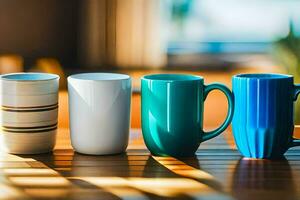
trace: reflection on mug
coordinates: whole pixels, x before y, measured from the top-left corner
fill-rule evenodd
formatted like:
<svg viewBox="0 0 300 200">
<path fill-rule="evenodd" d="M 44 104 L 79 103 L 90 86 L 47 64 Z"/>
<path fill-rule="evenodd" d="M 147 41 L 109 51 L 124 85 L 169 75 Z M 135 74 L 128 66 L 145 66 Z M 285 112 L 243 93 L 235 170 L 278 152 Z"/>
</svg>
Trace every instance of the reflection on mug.
<svg viewBox="0 0 300 200">
<path fill-rule="evenodd" d="M 296 199 L 294 180 L 293 181 L 292 170 L 287 159 L 279 160 L 267 160 L 245 159 L 241 159 L 238 163 L 235 169 L 232 180 L 232 194 L 238 199 L 264 199 L 268 198 L 273 199 Z"/>
</svg>

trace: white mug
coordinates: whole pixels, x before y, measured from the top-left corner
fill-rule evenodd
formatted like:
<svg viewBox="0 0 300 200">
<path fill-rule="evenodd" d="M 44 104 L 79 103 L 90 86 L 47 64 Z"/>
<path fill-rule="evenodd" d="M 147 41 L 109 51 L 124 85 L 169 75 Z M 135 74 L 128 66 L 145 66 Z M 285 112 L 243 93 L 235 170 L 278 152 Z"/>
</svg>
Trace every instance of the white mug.
<svg viewBox="0 0 300 200">
<path fill-rule="evenodd" d="M 106 73 L 84 73 L 82 74 L 76 74 L 68 77 L 69 111 L 71 138 L 71 142 L 74 150 L 80 153 L 96 155 L 117 154 L 125 151 L 127 147 L 129 134 L 130 124 L 131 87 L 131 80 L 130 76 L 124 74 Z"/>
</svg>

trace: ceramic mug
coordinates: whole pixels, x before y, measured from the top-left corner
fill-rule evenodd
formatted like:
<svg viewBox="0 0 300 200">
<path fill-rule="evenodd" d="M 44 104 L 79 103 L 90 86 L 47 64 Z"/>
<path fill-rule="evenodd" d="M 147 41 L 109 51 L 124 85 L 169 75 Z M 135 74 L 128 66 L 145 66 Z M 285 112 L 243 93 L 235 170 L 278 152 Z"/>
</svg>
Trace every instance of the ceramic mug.
<svg viewBox="0 0 300 200">
<path fill-rule="evenodd" d="M 294 85 L 293 76 L 278 74 L 242 74 L 232 77 L 233 92 L 235 100 L 235 112 L 232 125 L 234 138 L 238 148 L 243 156 L 253 158 L 275 158 L 282 157 L 285 152 L 291 147 L 300 145 L 300 141 L 293 138 L 293 131 L 294 127 L 293 116 L 294 113 L 293 108 L 294 103 L 300 91 L 300 85 Z"/>
<path fill-rule="evenodd" d="M 71 141 L 74 150 L 80 153 L 96 155 L 115 154 L 123 152 L 127 149 L 130 125 L 131 86 L 131 78 L 127 75 L 123 74 L 105 73 L 84 73 L 68 76 L 69 110 Z"/>
<path fill-rule="evenodd" d="M 2 143 L 1 148 L 10 153 L 23 154 L 28 154 L 43 153 L 51 151 L 55 145 L 58 111 L 58 98 L 59 76 L 54 74 L 40 73 L 15 73 L 13 74 L 5 74 L 0 76 L 0 92 L 1 96 L 0 100 L 1 110 L 1 127 L 2 131 L 1 138 Z"/>
<path fill-rule="evenodd" d="M 215 137 L 224 131 L 230 123 L 233 115 L 233 96 L 230 90 L 224 85 L 216 83 L 204 85 L 204 79 L 199 76 L 176 74 L 156 74 L 144 76 L 141 81 L 141 94 L 142 116 L 142 129 L 143 135 L 146 145 L 153 155 L 182 157 L 183 156 L 193 156 L 200 144 L 200 143 Z M 215 130 L 208 132 L 203 132 L 203 112 L 204 102 L 209 92 L 216 89 L 222 91 L 227 97 L 229 107 L 226 119 L 222 125 Z"/>
</svg>

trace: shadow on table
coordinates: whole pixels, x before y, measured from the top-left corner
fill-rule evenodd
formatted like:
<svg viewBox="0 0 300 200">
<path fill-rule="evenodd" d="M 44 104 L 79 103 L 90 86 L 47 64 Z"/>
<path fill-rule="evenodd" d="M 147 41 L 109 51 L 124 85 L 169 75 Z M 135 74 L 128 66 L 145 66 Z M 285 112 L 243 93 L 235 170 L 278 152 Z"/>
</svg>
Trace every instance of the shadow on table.
<svg viewBox="0 0 300 200">
<path fill-rule="evenodd" d="M 102 197 L 106 199 L 124 199 L 128 198 L 147 199 L 172 199 L 194 199 L 200 197 L 206 197 L 210 195 L 222 194 L 220 185 L 211 175 L 200 169 L 199 163 L 196 157 L 185 160 L 181 160 L 170 157 L 151 157 L 147 151 L 131 151 L 125 154 L 102 156 L 92 156 L 75 153 L 71 150 L 57 150 L 51 154 L 45 154 L 29 156 L 23 156 L 23 158 L 30 158 L 38 161 L 41 165 L 58 173 L 60 179 L 64 179 L 68 184 L 64 187 L 65 193 L 57 198 L 83 199 L 95 197 Z M 44 182 L 47 181 L 47 176 L 44 176 Z M 50 187 L 55 188 L 55 184 Z M 56 189 L 62 188 L 57 186 Z M 45 187 L 41 183 L 41 187 Z"/>
<path fill-rule="evenodd" d="M 186 164 L 187 165 L 194 169 L 191 171 L 191 175 L 190 178 L 192 178 L 201 182 L 204 184 L 208 185 L 210 187 L 219 192 L 224 192 L 223 189 L 222 184 L 218 181 L 217 181 L 215 177 L 201 169 L 200 162 L 202 161 L 198 160 L 197 156 L 196 156 L 192 158 L 181 158 L 180 160 Z"/>
<path fill-rule="evenodd" d="M 244 158 L 239 161 L 235 168 L 234 173 L 232 179 L 232 193 L 235 198 L 243 200 L 262 199 L 273 199 L 271 200 L 280 199 L 280 200 L 287 199 L 297 199 L 296 194 L 296 188 L 293 178 L 292 170 L 288 162 L 285 158 L 281 160 L 253 160 Z"/>
</svg>

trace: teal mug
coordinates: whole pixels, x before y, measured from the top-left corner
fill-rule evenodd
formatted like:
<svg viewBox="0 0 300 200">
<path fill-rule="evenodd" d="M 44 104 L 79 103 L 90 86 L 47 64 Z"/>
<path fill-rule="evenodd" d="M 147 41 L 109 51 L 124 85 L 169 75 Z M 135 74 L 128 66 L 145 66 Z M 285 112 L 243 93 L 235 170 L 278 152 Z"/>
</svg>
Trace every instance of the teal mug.
<svg viewBox="0 0 300 200">
<path fill-rule="evenodd" d="M 198 148 L 200 143 L 215 137 L 223 132 L 231 122 L 233 115 L 233 95 L 229 89 L 223 84 L 215 83 L 204 86 L 204 79 L 199 76 L 179 74 L 156 74 L 144 76 L 141 81 L 142 130 L 145 143 L 147 147 L 153 155 L 160 156 L 165 156 L 184 157 L 193 156 Z M 204 102 L 209 92 L 217 88 L 226 95 L 228 102 L 228 111 L 226 119 L 220 127 L 210 132 L 204 132 L 203 127 L 203 118 Z"/>
</svg>

